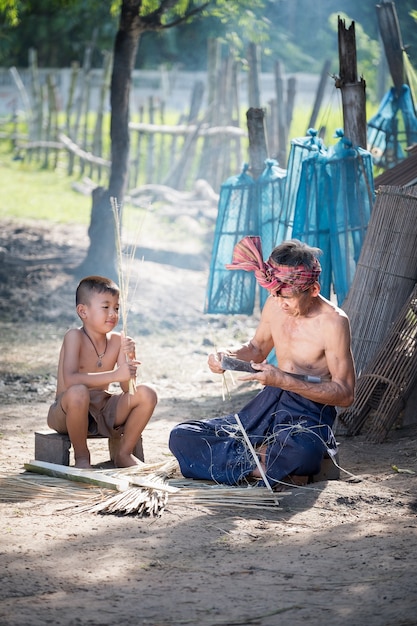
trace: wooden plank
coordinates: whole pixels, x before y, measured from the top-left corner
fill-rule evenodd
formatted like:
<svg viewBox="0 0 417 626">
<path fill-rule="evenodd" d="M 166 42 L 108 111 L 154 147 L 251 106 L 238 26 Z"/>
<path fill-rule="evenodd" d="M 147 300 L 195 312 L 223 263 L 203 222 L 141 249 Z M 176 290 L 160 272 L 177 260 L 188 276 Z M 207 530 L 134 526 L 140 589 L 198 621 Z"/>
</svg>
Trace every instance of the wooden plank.
<svg viewBox="0 0 417 626">
<path fill-rule="evenodd" d="M 124 491 L 132 487 L 128 478 L 115 478 L 102 473 L 98 470 L 93 470 L 83 469 L 50 463 L 42 461 L 33 460 L 24 464 L 25 470 L 64 479 L 91 484 L 98 487 L 113 489 L 119 491 Z"/>
</svg>

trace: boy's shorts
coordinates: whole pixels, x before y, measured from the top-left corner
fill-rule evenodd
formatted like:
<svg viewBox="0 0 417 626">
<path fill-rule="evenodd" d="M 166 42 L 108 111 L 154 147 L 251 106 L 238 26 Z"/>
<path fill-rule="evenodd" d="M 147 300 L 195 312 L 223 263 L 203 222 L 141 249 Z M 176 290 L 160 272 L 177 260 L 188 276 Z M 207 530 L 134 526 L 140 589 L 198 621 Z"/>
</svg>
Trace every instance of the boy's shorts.
<svg viewBox="0 0 417 626">
<path fill-rule="evenodd" d="M 88 419 L 88 435 L 92 436 L 96 435 L 100 435 L 104 437 L 114 437 L 117 433 L 118 427 L 114 428 L 115 421 L 118 402 L 122 394 L 120 392 L 112 393 L 105 390 L 90 390 L 90 401 Z M 49 408 L 48 417 L 53 416 L 54 420 L 66 418 L 66 414 L 61 405 L 61 398 L 63 394 L 60 394 Z"/>
</svg>

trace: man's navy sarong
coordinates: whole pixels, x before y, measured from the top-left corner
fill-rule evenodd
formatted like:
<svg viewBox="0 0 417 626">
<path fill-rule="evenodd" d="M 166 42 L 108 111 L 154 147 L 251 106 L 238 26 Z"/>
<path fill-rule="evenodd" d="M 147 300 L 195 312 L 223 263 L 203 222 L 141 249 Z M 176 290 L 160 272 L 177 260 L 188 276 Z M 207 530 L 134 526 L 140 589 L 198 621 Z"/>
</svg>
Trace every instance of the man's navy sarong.
<svg viewBox="0 0 417 626">
<path fill-rule="evenodd" d="M 237 413 L 253 447 L 266 446 L 266 475 L 271 486 L 289 475 L 313 475 L 319 472 L 323 456 L 327 449 L 335 446 L 334 438 L 331 430 L 336 414 L 335 407 L 313 402 L 298 395 L 275 387 L 266 386 L 248 403 Z M 198 421 L 190 421 L 179 424 L 170 433 L 169 446 L 179 463 L 182 474 L 188 478 L 212 480 L 221 484 L 236 485 L 255 469 L 256 464 L 233 414 L 217 418 Z"/>
</svg>

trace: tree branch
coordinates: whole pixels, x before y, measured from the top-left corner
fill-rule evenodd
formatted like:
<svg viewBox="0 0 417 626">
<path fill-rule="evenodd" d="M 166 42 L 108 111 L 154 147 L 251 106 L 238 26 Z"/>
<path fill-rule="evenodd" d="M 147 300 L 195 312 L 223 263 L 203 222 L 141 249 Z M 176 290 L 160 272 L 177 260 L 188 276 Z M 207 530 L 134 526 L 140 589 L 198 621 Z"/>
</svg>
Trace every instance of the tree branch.
<svg viewBox="0 0 417 626">
<path fill-rule="evenodd" d="M 185 22 L 190 18 L 201 13 L 210 3 L 209 0 L 200 6 L 192 9 L 183 16 L 175 19 L 167 24 L 162 24 L 161 20 L 163 15 L 171 8 L 175 6 L 178 2 L 178 0 L 162 0 L 158 9 L 147 15 L 141 17 L 141 21 L 145 26 L 145 30 L 165 30 L 176 26 Z"/>
</svg>

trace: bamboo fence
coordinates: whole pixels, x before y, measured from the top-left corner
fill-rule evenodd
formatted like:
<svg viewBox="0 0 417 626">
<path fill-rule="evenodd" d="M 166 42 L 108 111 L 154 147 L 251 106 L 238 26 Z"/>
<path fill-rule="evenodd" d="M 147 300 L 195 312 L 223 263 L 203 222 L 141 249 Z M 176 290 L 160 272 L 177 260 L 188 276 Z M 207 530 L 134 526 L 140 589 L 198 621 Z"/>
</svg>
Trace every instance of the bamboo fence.
<svg viewBox="0 0 417 626">
<path fill-rule="evenodd" d="M 241 170 L 242 164 L 248 157 L 248 131 L 241 126 L 241 107 L 239 87 L 239 64 L 229 55 L 222 59 L 220 42 L 209 40 L 207 86 L 200 80 L 195 81 L 188 110 L 181 113 L 177 123 L 166 124 L 166 102 L 151 96 L 137 105 L 132 97 L 131 106 L 129 180 L 129 189 L 146 184 L 163 184 L 179 190 L 191 190 L 196 180 L 205 179 L 214 189 L 218 189 L 224 181 Z M 9 139 L 20 158 L 39 161 L 43 168 L 65 167 L 68 174 L 88 177 L 100 185 L 107 185 L 111 163 L 109 135 L 110 113 L 105 109 L 109 96 L 112 55 L 104 52 L 102 72 L 93 71 L 91 67 L 91 48 L 86 48 L 82 66 L 72 64 L 65 107 L 62 107 L 63 98 L 53 72 L 42 78 L 37 65 L 36 51 L 31 50 L 29 57 L 30 77 L 29 86 L 25 86 L 16 68 L 9 69 L 24 105 L 26 132 L 21 129 L 24 124 L 15 117 L 9 121 L 9 136 L 2 128 L 1 137 Z M 285 103 L 282 96 L 284 85 L 282 78 L 277 84 L 277 97 L 265 107 L 270 111 L 268 133 L 271 143 L 271 150 L 285 160 L 286 130 L 291 119 L 295 93 L 295 80 L 290 78 L 290 94 Z M 258 67 L 250 67 L 249 73 L 255 77 Z M 93 81 L 96 95 L 92 104 Z M 206 110 L 202 106 L 206 90 Z"/>
</svg>

